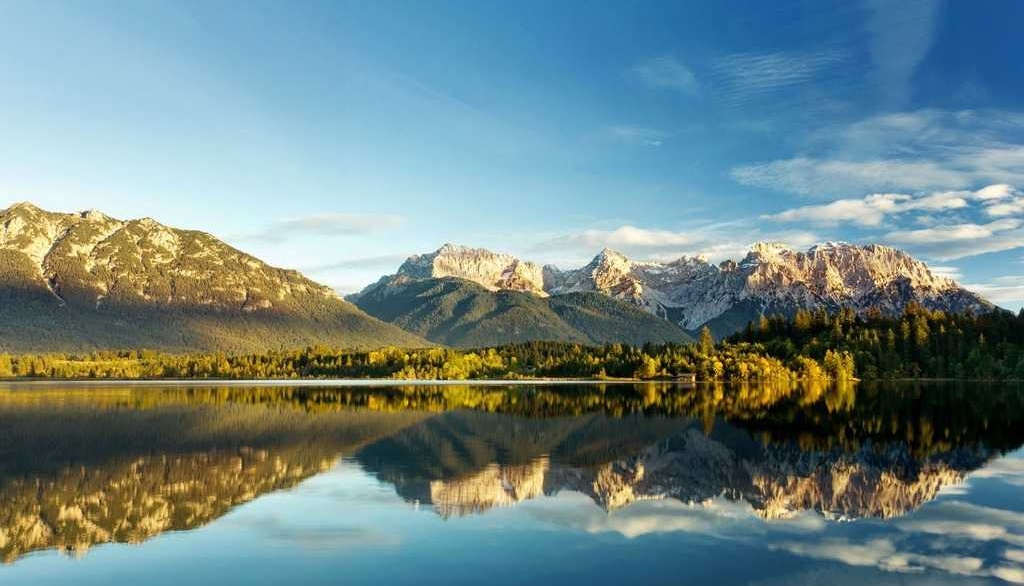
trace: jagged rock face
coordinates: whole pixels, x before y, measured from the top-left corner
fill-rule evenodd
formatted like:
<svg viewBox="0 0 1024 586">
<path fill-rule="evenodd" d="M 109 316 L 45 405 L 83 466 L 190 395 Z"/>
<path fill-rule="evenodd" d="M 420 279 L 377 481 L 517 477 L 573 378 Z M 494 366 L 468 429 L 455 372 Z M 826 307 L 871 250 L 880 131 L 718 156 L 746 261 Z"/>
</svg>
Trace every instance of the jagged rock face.
<svg viewBox="0 0 1024 586">
<path fill-rule="evenodd" d="M 534 263 L 522 261 L 510 255 L 494 253 L 484 249 L 446 244 L 434 252 L 428 254 L 412 256 L 403 263 L 395 276 L 416 279 L 455 277 L 475 282 L 490 290 L 512 290 L 529 292 L 545 297 L 543 270 Z"/>
<path fill-rule="evenodd" d="M 48 288 L 60 302 L 101 304 L 112 300 L 170 305 L 195 305 L 252 311 L 268 310 L 278 305 L 288 305 L 301 296 L 328 299 L 338 298 L 331 289 L 312 282 L 296 272 L 272 267 L 227 245 L 206 233 L 169 228 L 151 219 L 120 221 L 94 211 L 70 214 L 48 212 L 23 202 L 0 212 L 0 250 L 23 255 L 23 261 L 35 275 L 38 283 Z"/>
<path fill-rule="evenodd" d="M 741 262 L 727 261 L 714 265 L 703 257 L 684 257 L 668 263 L 639 262 L 611 249 L 603 249 L 590 263 L 579 269 L 563 271 L 549 265 L 542 269 L 508 255 L 499 255 L 483 250 L 447 245 L 433 254 L 411 257 L 394 276 L 384 278 L 371 288 L 438 276 L 454 276 L 479 283 L 491 289 L 516 289 L 542 295 L 558 295 L 576 292 L 597 292 L 635 305 L 691 331 L 732 312 L 742 313 L 733 329 L 760 313 L 791 313 L 799 309 L 835 309 L 849 307 L 863 314 L 874 308 L 886 314 L 900 313 L 912 301 L 933 310 L 986 312 L 995 306 L 949 279 L 933 274 L 926 264 L 901 251 L 880 245 L 861 246 L 843 243 L 828 243 L 798 252 L 776 243 L 757 243 Z"/>
<path fill-rule="evenodd" d="M 811 248 L 806 252 L 798 252 L 776 245 L 758 245 L 750 252 L 740 266 L 749 271 L 744 288 L 745 295 L 780 304 L 797 303 L 812 307 L 830 304 L 862 308 L 877 307 L 884 312 L 899 311 L 909 300 L 941 306 L 946 300 L 956 304 L 951 297 L 962 291 L 952 280 L 933 274 L 925 264 L 898 250 L 880 245 L 859 246 L 831 243 Z"/>
<path fill-rule="evenodd" d="M 702 257 L 684 257 L 670 263 L 635 262 L 617 252 L 605 249 L 589 264 L 581 269 L 566 272 L 560 285 L 550 290 L 553 295 L 582 290 L 593 290 L 639 306 L 652 313 L 672 320 L 686 329 L 694 329 L 733 306 L 739 300 L 735 294 L 740 280 L 734 271 L 724 271 L 708 262 Z"/>
<path fill-rule="evenodd" d="M 669 263 L 635 263 L 616 253 L 604 251 L 587 267 L 566 273 L 549 292 L 555 294 L 576 290 L 596 290 L 643 307 L 656 314 L 668 317 L 686 329 L 694 330 L 743 303 L 763 312 L 791 312 L 797 309 L 834 309 L 848 307 L 862 313 L 874 308 L 888 314 L 897 313 L 912 301 L 929 308 L 953 311 L 990 311 L 993 306 L 982 298 L 965 290 L 949 279 L 934 275 L 924 263 L 899 250 L 879 245 L 860 246 L 841 243 L 830 243 L 813 247 L 805 252 L 794 251 L 779 244 L 757 243 L 740 263 L 726 262 L 716 266 L 699 257 L 685 257 Z"/>
</svg>

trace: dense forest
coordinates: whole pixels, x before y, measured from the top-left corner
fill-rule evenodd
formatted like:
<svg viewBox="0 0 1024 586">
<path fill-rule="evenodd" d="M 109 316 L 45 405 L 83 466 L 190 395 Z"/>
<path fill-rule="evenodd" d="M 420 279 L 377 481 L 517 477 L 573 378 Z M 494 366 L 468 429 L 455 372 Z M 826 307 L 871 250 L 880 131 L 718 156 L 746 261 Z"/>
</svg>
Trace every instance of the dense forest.
<svg viewBox="0 0 1024 586">
<path fill-rule="evenodd" d="M 999 310 L 979 315 L 945 313 L 911 305 L 899 317 L 886 317 L 876 312 L 863 318 L 848 309 L 836 313 L 799 311 L 792 320 L 779 317 L 763 317 L 726 341 L 726 345 L 754 345 L 767 354 L 785 362 L 800 358 L 819 360 L 834 352 L 852 355 L 857 377 L 865 379 L 934 378 L 970 379 L 1024 379 L 1024 310 L 1017 314 Z"/>
<path fill-rule="evenodd" d="M 1024 379 L 1024 315 L 998 311 L 982 315 L 950 314 L 911 306 L 899 317 L 885 317 L 879 314 L 862 317 L 847 309 L 836 313 L 799 311 L 792 319 L 765 316 L 736 335 L 716 343 L 705 328 L 698 343 L 647 345 L 608 344 L 600 346 L 560 342 L 528 342 L 473 350 L 444 348 L 345 350 L 319 346 L 255 354 L 171 354 L 148 351 L 95 352 L 84 354 L 0 355 L 0 376 L 51 378 L 255 378 L 260 379 L 333 378 L 429 379 L 446 380 L 544 378 L 640 379 L 673 379 L 693 374 L 700 381 L 782 383 L 803 380 L 896 379 L 903 378 Z"/>
</svg>

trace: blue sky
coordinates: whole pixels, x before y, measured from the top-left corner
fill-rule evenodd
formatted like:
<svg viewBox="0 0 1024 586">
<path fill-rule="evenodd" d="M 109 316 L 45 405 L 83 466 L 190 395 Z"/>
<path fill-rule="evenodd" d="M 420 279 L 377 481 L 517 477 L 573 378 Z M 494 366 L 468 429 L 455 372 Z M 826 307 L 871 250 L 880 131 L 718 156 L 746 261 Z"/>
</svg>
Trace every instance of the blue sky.
<svg viewBox="0 0 1024 586">
<path fill-rule="evenodd" d="M 797 248 L 826 240 L 888 243 L 908 250 L 1011 308 L 1024 304 L 1024 66 L 1018 45 L 1024 2 L 958 2 L 566 2 L 64 2 L 0 0 L 0 205 L 25 199 L 62 212 L 94 208 L 122 218 L 151 216 L 167 224 L 210 232 L 274 264 L 298 268 L 346 292 L 394 269 L 403 257 L 450 241 L 483 246 L 565 266 L 580 265 L 606 244 L 638 258 L 663 259 L 700 252 L 714 259 L 737 258 L 756 239 L 782 240 Z"/>
</svg>

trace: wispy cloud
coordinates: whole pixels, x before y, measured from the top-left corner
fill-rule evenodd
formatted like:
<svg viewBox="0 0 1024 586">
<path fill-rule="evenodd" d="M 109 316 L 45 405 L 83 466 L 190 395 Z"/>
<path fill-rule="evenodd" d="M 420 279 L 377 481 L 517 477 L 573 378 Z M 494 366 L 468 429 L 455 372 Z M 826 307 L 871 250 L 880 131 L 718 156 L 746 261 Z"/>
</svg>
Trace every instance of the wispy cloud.
<svg viewBox="0 0 1024 586">
<path fill-rule="evenodd" d="M 869 192 L 965 189 L 992 183 L 1024 184 L 1024 115 L 1001 111 L 956 111 L 922 110 L 913 112 L 876 116 L 851 124 L 827 127 L 812 134 L 807 145 L 808 153 L 789 158 L 739 165 L 730 170 L 732 176 L 738 183 L 802 195 L 829 197 L 853 195 Z"/>
<path fill-rule="evenodd" d="M 752 99 L 809 83 L 827 70 L 840 65 L 847 61 L 846 55 L 841 51 L 830 50 L 811 53 L 774 52 L 764 53 L 737 53 L 718 58 L 712 64 L 710 72 L 714 82 L 714 95 L 730 104 L 737 105 L 745 103 Z"/>
<path fill-rule="evenodd" d="M 852 161 L 806 157 L 794 158 L 740 166 L 731 169 L 731 176 L 742 184 L 809 196 L 834 196 L 866 191 L 907 190 L 915 191 L 948 188 L 960 189 L 970 186 L 973 178 L 970 174 L 946 168 L 939 163 L 930 161 L 896 160 L 877 159 Z"/>
<path fill-rule="evenodd" d="M 661 146 L 668 137 L 668 133 L 660 129 L 634 125 L 616 125 L 608 128 L 604 133 L 610 140 L 621 143 L 630 145 L 651 146 Z"/>
<path fill-rule="evenodd" d="M 665 55 L 650 60 L 634 67 L 633 72 L 640 80 L 654 87 L 670 89 L 693 95 L 698 92 L 698 82 L 692 70 L 673 55 Z"/>
<path fill-rule="evenodd" d="M 939 12 L 938 0 L 911 0 L 895 3 L 884 0 L 865 0 L 865 6 L 868 12 L 867 28 L 869 35 L 869 49 L 874 66 L 877 84 L 889 106 L 899 106 L 909 97 L 912 77 L 934 43 Z"/>
<path fill-rule="evenodd" d="M 996 277 L 990 281 L 965 285 L 970 289 L 977 292 L 997 304 L 1019 304 L 1024 301 L 1024 275 Z M 1017 460 L 1017 472 L 1024 470 L 1024 460 Z M 1016 479 L 1017 484 L 1024 485 L 1024 474 Z"/>
<path fill-rule="evenodd" d="M 936 265 L 932 265 L 928 267 L 934 275 L 956 281 L 962 281 L 963 276 L 960 268 L 954 266 Z"/>
<path fill-rule="evenodd" d="M 339 212 L 341 213 L 327 213 L 284 219 L 274 222 L 258 232 L 241 236 L 240 239 L 251 241 L 281 241 L 310 236 L 347 236 L 364 235 L 394 230 L 406 223 L 403 216 L 391 214 L 357 213 Z"/>
</svg>

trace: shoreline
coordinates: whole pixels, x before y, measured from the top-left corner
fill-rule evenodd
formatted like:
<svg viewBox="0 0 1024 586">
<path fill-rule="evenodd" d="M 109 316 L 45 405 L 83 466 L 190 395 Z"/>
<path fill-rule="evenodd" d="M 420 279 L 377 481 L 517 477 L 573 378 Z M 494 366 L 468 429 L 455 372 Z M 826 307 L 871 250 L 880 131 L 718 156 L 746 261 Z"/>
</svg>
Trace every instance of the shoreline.
<svg viewBox="0 0 1024 586">
<path fill-rule="evenodd" d="M 157 386 L 161 385 L 224 386 L 263 386 L 326 387 L 341 386 L 364 387 L 415 386 L 457 386 L 462 385 L 495 386 L 562 385 L 585 385 L 608 384 L 624 385 L 651 382 L 663 382 L 690 385 L 695 383 L 668 380 L 600 379 L 471 379 L 467 380 L 397 379 L 213 379 L 209 378 L 197 379 L 112 379 L 0 379 L 0 385 L 35 386 L 73 385 L 78 386 L 97 386 L 113 384 L 124 385 Z"/>
<path fill-rule="evenodd" d="M 71 386 L 85 387 L 109 385 L 161 386 L 249 386 L 266 387 L 279 386 L 302 387 L 383 387 L 406 386 L 450 386 L 473 385 L 479 386 L 588 385 L 630 385 L 654 383 L 670 384 L 682 387 L 718 384 L 725 385 L 760 384 L 756 381 L 728 381 L 702 380 L 690 381 L 670 379 L 575 379 L 553 378 L 505 379 L 470 379 L 458 380 L 436 379 L 250 379 L 183 378 L 167 379 L 83 378 L 57 379 L 49 378 L 14 378 L 0 378 L 0 386 L 5 385 L 24 387 Z M 901 378 L 897 379 L 857 379 L 848 381 L 854 383 L 1023 383 L 1022 379 L 1009 379 Z"/>
</svg>

